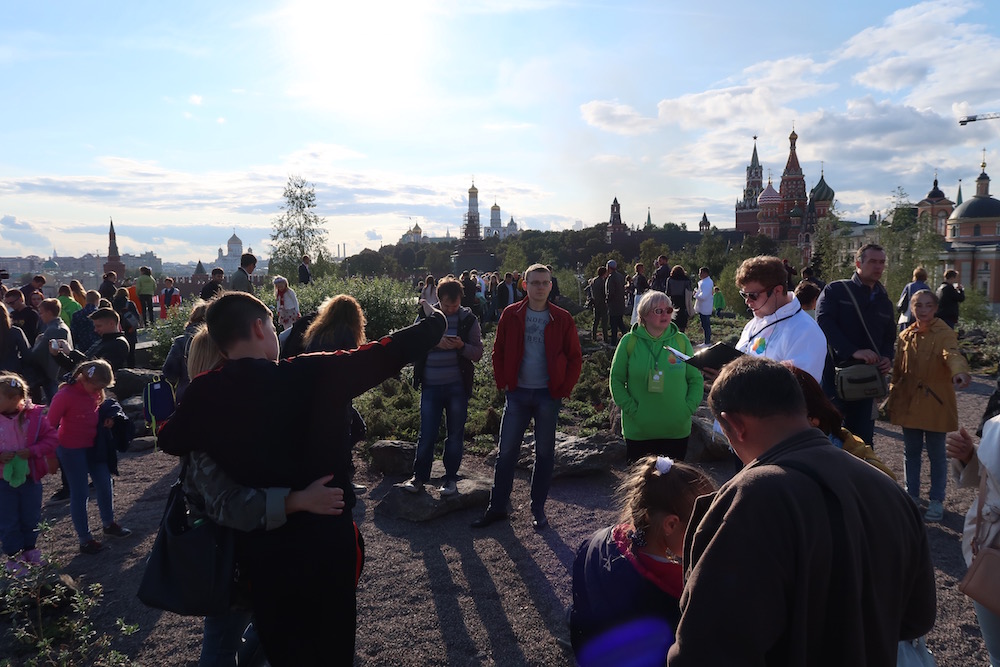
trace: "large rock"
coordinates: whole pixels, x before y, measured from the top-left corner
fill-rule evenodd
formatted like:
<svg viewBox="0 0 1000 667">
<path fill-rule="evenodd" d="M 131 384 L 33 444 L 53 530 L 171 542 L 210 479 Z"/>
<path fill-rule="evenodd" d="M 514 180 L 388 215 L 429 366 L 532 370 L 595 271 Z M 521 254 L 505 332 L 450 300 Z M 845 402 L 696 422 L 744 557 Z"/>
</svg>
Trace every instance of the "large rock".
<svg viewBox="0 0 1000 667">
<path fill-rule="evenodd" d="M 375 508 L 376 512 L 385 516 L 417 522 L 428 521 L 446 514 L 471 507 L 483 507 L 487 505 L 493 480 L 484 478 L 468 478 L 457 481 L 458 493 L 450 496 L 441 496 L 435 485 L 428 485 L 423 492 L 415 494 L 405 491 L 397 485 L 393 486 L 387 495 L 379 501 Z"/>
<path fill-rule="evenodd" d="M 126 415 L 131 421 L 133 425 L 135 436 L 141 436 L 151 435 L 151 430 L 146 426 L 143 405 L 143 400 L 140 395 L 118 400 Z"/>
<path fill-rule="evenodd" d="M 690 462 L 707 462 L 723 460 L 729 456 L 729 443 L 723 434 L 714 431 L 714 418 L 707 406 L 701 406 L 692 418 L 692 431 L 689 439 L 686 460 Z"/>
<path fill-rule="evenodd" d="M 567 477 L 587 475 L 607 471 L 625 461 L 625 443 L 618 437 L 605 432 L 585 437 L 571 436 L 557 431 L 556 438 L 553 477 Z M 519 468 L 529 469 L 533 466 L 534 452 L 534 433 L 528 433 L 525 438 L 520 451 L 517 464 Z M 498 449 L 494 449 L 485 462 L 490 465 L 495 465 Z"/>
<path fill-rule="evenodd" d="M 156 376 L 161 375 L 160 371 L 138 368 L 124 368 L 118 370 L 115 374 L 115 383 L 111 390 L 120 402 L 125 399 L 135 396 L 141 396 L 146 385 Z"/>
<path fill-rule="evenodd" d="M 416 443 L 394 440 L 379 440 L 370 447 L 371 467 L 388 476 L 400 476 L 409 477 L 412 473 L 416 447 Z"/>
</svg>

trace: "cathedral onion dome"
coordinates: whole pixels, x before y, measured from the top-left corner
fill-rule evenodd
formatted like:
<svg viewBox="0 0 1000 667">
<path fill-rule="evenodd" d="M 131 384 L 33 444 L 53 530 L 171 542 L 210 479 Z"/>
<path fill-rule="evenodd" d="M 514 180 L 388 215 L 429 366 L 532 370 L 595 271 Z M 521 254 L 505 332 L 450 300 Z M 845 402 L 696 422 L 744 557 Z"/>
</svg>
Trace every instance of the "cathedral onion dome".
<svg viewBox="0 0 1000 667">
<path fill-rule="evenodd" d="M 803 212 L 801 208 L 796 204 L 789 213 L 790 218 L 803 218 Z"/>
<path fill-rule="evenodd" d="M 769 181 L 765 189 L 762 191 L 757 200 L 758 206 L 762 206 L 766 204 L 777 204 L 781 202 L 781 196 L 773 187 L 771 182 Z"/>
<path fill-rule="evenodd" d="M 931 200 L 937 200 L 944 199 L 945 197 L 944 193 L 939 189 L 938 185 L 938 181 L 935 177 L 933 184 L 933 188 L 927 193 L 926 199 Z"/>
<path fill-rule="evenodd" d="M 228 240 L 227 245 L 235 244 L 239 244 L 242 245 L 242 242 L 240 238 L 234 233 L 230 239 Z"/>
<path fill-rule="evenodd" d="M 491 211 L 494 210 L 495 210 L 499 211 L 500 209 L 499 205 L 495 202 L 493 206 L 491 207 Z"/>
<path fill-rule="evenodd" d="M 43 263 L 43 268 L 47 271 L 60 269 L 58 263 L 54 259 L 50 259 Z"/>
<path fill-rule="evenodd" d="M 422 233 L 422 231 L 420 227 L 419 228 L 419 224 L 415 223 L 413 228 L 411 231 L 418 234 Z"/>
<path fill-rule="evenodd" d="M 810 192 L 811 197 L 810 198 L 816 201 L 833 201 L 835 196 L 834 190 L 827 184 L 823 175 L 821 175 L 821 179 L 814 188 Z"/>
<path fill-rule="evenodd" d="M 469 194 L 478 194 L 478 190 L 475 186 L 474 184 L 470 187 L 469 192 Z"/>
</svg>

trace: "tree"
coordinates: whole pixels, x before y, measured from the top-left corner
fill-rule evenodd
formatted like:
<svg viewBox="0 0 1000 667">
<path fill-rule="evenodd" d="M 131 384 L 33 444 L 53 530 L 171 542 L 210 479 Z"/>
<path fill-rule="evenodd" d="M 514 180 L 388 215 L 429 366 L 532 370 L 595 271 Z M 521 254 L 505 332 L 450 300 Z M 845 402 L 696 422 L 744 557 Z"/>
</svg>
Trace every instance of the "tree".
<svg viewBox="0 0 1000 667">
<path fill-rule="evenodd" d="M 639 250 L 640 262 L 642 262 L 646 270 L 647 278 L 651 278 L 657 267 L 657 260 L 660 255 L 670 256 L 670 248 L 665 244 L 660 243 L 652 237 L 644 240 L 640 243 Z"/>
<path fill-rule="evenodd" d="M 825 281 L 829 281 L 841 278 L 844 267 L 842 257 L 840 237 L 843 226 L 835 207 L 831 206 L 827 214 L 816 222 L 812 243 L 813 247 L 812 265 L 818 277 Z"/>
<path fill-rule="evenodd" d="M 313 210 L 316 206 L 315 187 L 299 176 L 289 176 L 283 194 L 285 202 L 279 209 L 284 212 L 272 220 L 271 247 L 272 255 L 269 264 L 269 272 L 290 275 L 295 271 L 303 255 L 309 255 L 314 258 L 326 249 L 327 231 L 324 226 L 326 220 L 319 217 Z"/>
<path fill-rule="evenodd" d="M 911 279 L 913 270 L 919 266 L 925 267 L 931 275 L 935 274 L 943 244 L 943 238 L 935 230 L 930 220 L 919 220 L 915 214 L 916 210 L 901 186 L 893 194 L 889 209 L 884 217 L 879 229 L 879 242 L 887 253 L 887 266 L 881 280 L 892 298 L 901 293 L 902 289 Z"/>
</svg>

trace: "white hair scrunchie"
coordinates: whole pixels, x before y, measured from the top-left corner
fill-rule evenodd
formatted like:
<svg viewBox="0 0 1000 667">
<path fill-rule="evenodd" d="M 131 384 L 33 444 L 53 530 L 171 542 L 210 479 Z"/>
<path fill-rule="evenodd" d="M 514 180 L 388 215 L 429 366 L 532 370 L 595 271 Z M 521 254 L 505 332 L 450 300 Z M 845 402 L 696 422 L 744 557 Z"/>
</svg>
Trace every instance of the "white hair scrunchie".
<svg viewBox="0 0 1000 667">
<path fill-rule="evenodd" d="M 656 472 L 660 475 L 665 475 L 670 471 L 674 462 L 670 457 L 658 456 L 655 464 Z"/>
</svg>

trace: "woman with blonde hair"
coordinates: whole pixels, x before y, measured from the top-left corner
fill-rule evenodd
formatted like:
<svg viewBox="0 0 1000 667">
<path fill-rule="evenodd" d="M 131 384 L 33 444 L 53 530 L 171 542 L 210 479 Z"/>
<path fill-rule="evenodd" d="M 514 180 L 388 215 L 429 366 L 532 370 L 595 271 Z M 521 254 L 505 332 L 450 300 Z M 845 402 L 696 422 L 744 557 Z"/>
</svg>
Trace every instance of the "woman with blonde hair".
<svg viewBox="0 0 1000 667">
<path fill-rule="evenodd" d="M 365 327 L 367 322 L 360 304 L 353 296 L 341 294 L 327 299 L 323 302 L 317 314 L 304 334 L 303 344 L 307 352 L 346 350 L 357 348 L 366 342 Z"/>
<path fill-rule="evenodd" d="M 715 491 L 713 481 L 698 468 L 661 456 L 648 456 L 635 464 L 618 491 L 622 506 L 621 518 L 618 524 L 597 531 L 580 546 L 573 567 L 570 624 L 572 646 L 580 667 L 616 664 L 627 654 L 629 665 L 663 665 L 680 619 L 679 599 L 683 588 L 683 570 L 681 558 L 684 537 L 697 497 Z"/>
<path fill-rule="evenodd" d="M 963 389 L 971 383 L 968 363 L 959 350 L 956 332 L 949 325 L 935 316 L 939 303 L 938 295 L 927 289 L 915 292 L 909 301 L 915 322 L 902 331 L 897 338 L 892 375 L 893 380 L 886 408 L 892 423 L 902 426 L 904 447 L 904 469 L 906 490 L 916 503 L 920 503 L 920 475 L 922 451 L 926 448 L 930 464 L 931 479 L 928 508 L 924 516 L 926 521 L 934 522 L 942 520 L 947 481 L 946 432 L 958 430 L 956 389 Z"/>
<path fill-rule="evenodd" d="M 279 323 L 282 329 L 290 329 L 295 322 L 301 317 L 297 296 L 285 277 L 278 275 L 273 280 L 275 303 L 275 312 Z"/>
<path fill-rule="evenodd" d="M 659 290 L 647 290 L 640 300 L 638 307 L 639 322 L 624 335 L 616 348 L 612 362 L 609 381 L 613 400 L 622 410 L 622 434 L 626 444 L 626 457 L 631 463 L 649 454 L 659 454 L 683 460 L 691 430 L 691 418 L 703 397 L 704 381 L 698 369 L 686 363 L 675 352 L 690 356 L 694 354 L 691 343 L 672 320 L 676 312 L 669 297 Z"/>
<path fill-rule="evenodd" d="M 72 279 L 69 284 L 72 297 L 83 307 L 87 305 L 86 296 L 86 292 L 78 279 Z"/>
<path fill-rule="evenodd" d="M 180 401 L 190 381 L 188 369 L 189 350 L 193 336 L 204 325 L 207 302 L 197 299 L 192 309 L 185 327 L 184 333 L 174 338 L 162 368 L 163 377 L 173 384 L 175 388 L 176 402 Z"/>
</svg>

